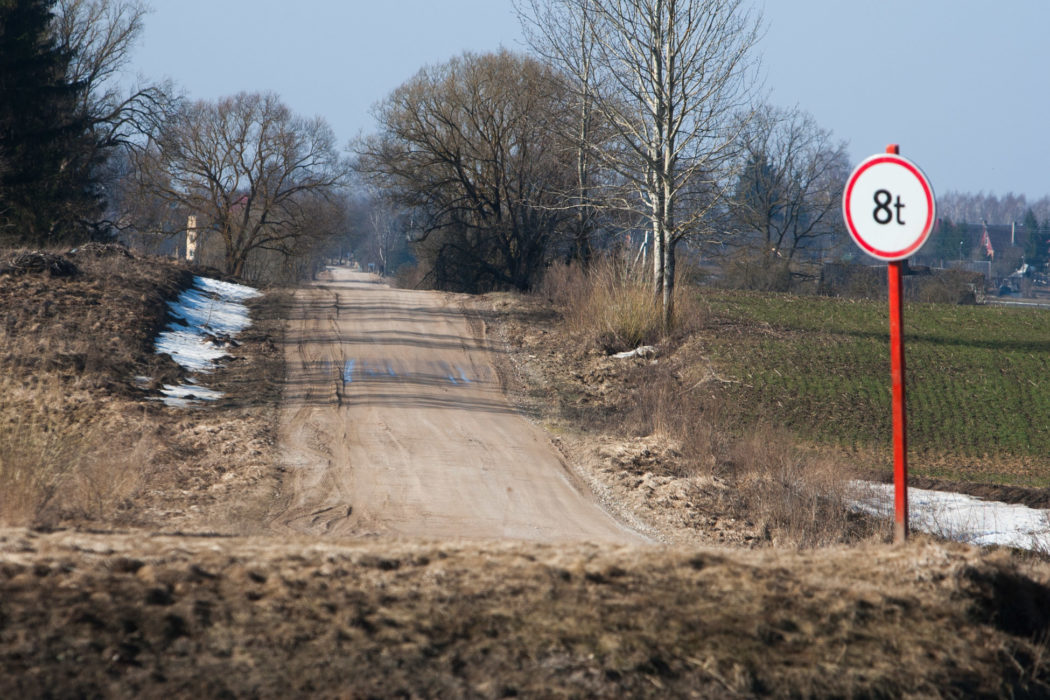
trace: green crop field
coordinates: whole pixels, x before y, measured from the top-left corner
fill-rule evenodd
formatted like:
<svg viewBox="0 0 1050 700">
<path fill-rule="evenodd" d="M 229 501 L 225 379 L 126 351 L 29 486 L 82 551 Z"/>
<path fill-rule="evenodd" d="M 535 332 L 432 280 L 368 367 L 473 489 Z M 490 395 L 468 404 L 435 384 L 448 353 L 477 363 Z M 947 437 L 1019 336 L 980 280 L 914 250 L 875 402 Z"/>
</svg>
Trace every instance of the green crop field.
<svg viewBox="0 0 1050 700">
<path fill-rule="evenodd" d="M 910 468 L 913 475 L 1040 487 L 1050 486 L 1050 311 L 1037 309 L 911 303 L 904 308 Z M 809 443 L 884 456 L 891 463 L 891 438 L 888 303 L 740 292 L 704 291 L 703 300 L 712 313 L 706 348 L 722 375 L 739 382 L 725 385 L 723 397 L 729 417 L 741 424 L 757 419 L 781 424 Z"/>
</svg>

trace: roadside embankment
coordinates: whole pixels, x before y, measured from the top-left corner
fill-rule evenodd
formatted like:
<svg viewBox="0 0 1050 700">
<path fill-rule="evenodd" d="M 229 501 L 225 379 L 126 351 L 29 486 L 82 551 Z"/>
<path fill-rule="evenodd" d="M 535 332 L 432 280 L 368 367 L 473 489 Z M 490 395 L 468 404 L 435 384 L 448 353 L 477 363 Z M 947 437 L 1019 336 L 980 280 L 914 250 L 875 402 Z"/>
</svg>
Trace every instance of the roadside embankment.
<svg viewBox="0 0 1050 700">
<path fill-rule="evenodd" d="M 138 695 L 271 697 L 347 695 L 383 697 L 632 696 L 1045 697 L 1050 690 L 1044 640 L 1038 638 L 1050 612 L 1050 569 L 1021 567 L 1004 556 L 920 540 L 902 548 L 874 546 L 795 553 L 613 546 L 403 541 L 337 541 L 314 538 L 204 538 L 0 530 L 0 695 L 7 697 Z"/>
</svg>

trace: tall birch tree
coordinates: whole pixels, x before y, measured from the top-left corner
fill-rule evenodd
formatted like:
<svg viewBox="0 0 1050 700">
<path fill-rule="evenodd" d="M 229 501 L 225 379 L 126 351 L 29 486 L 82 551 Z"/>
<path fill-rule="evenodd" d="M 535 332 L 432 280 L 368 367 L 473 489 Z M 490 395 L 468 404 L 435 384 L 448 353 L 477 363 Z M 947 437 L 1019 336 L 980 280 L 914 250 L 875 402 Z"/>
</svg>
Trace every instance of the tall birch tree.
<svg viewBox="0 0 1050 700">
<path fill-rule="evenodd" d="M 612 143 L 588 141 L 581 144 L 590 158 L 613 171 L 634 190 L 632 196 L 622 197 L 621 205 L 645 217 L 652 234 L 654 295 L 662 307 L 664 325 L 669 328 L 674 314 L 675 256 L 679 242 L 703 229 L 704 218 L 727 182 L 722 171 L 733 153 L 734 135 L 732 117 L 750 98 L 751 51 L 759 37 L 759 18 L 745 9 L 743 0 L 519 0 L 519 10 L 532 47 L 568 74 L 580 95 L 581 103 L 613 131 Z"/>
</svg>

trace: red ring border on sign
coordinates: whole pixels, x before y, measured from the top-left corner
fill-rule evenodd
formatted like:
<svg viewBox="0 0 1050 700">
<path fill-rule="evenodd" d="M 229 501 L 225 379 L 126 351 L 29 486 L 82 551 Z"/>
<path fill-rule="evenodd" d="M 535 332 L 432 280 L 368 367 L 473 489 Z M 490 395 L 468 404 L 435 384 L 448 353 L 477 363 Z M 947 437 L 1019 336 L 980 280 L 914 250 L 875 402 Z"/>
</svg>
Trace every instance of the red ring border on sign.
<svg viewBox="0 0 1050 700">
<path fill-rule="evenodd" d="M 866 252 L 876 258 L 889 261 L 905 259 L 920 248 L 927 240 L 932 230 L 935 213 L 935 204 L 932 188 L 927 178 L 915 164 L 899 155 L 891 154 L 878 154 L 867 159 L 856 168 L 848 180 L 843 199 L 843 212 L 848 231 L 855 242 Z M 855 183 L 866 170 L 873 166 L 890 162 L 903 166 L 913 174 L 920 182 L 927 200 L 928 214 L 922 233 L 914 243 L 899 251 L 879 251 L 860 238 L 856 231 L 848 206 Z"/>
</svg>

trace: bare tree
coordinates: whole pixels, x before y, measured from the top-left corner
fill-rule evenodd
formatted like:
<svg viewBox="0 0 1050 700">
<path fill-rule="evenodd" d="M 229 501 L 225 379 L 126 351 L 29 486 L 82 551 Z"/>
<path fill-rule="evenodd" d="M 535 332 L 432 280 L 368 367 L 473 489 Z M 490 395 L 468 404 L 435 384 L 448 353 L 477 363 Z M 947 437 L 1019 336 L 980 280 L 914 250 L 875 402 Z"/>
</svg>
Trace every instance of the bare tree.
<svg viewBox="0 0 1050 700">
<path fill-rule="evenodd" d="M 126 91 L 118 85 L 118 80 L 128 65 L 135 42 L 141 34 L 148 7 L 138 0 L 57 0 L 52 29 L 57 44 L 70 58 L 67 70 L 68 80 L 81 86 L 76 110 L 92 134 L 93 153 L 85 155 L 88 161 L 95 164 L 96 179 L 105 190 L 111 206 L 120 199 L 119 167 L 111 167 L 110 160 L 118 158 L 117 151 L 143 145 L 147 136 L 169 115 L 174 105 L 171 86 L 143 84 Z M 113 221 L 100 224 L 118 224 L 123 211 L 110 213 Z"/>
<path fill-rule="evenodd" d="M 425 68 L 378 105 L 376 113 L 382 132 L 356 144 L 359 171 L 376 187 L 390 195 L 398 207 L 413 212 L 417 254 L 427 269 L 429 283 L 441 288 L 477 291 L 503 287 L 528 288 L 547 259 L 554 239 L 560 234 L 568 212 L 563 193 L 571 190 L 572 164 L 558 136 L 563 130 L 564 87 L 543 63 L 505 51 L 485 55 L 466 54 L 439 66 Z"/>
<path fill-rule="evenodd" d="M 739 234 L 733 237 L 740 244 L 761 247 L 761 254 L 767 262 L 790 261 L 801 248 L 841 232 L 841 201 L 844 185 L 849 173 L 849 162 L 845 142 L 832 140 L 831 132 L 818 126 L 812 116 L 797 109 L 785 110 L 766 105 L 740 117 L 739 148 L 740 157 L 739 176 L 731 201 L 731 215 Z"/>
<path fill-rule="evenodd" d="M 574 211 L 570 257 L 586 265 L 591 256 L 593 243 L 591 239 L 599 204 L 598 180 L 601 171 L 591 152 L 609 137 L 609 133 L 601 129 L 594 108 L 596 77 L 594 65 L 594 43 L 589 8 L 583 3 L 576 12 L 568 12 L 560 3 L 548 3 L 541 0 L 513 0 L 531 42 L 547 60 L 558 54 L 558 49 L 544 32 L 536 31 L 535 27 L 556 28 L 559 41 L 574 49 L 562 58 L 572 63 L 568 70 L 557 61 L 551 62 L 560 68 L 559 80 L 566 76 L 577 88 L 569 93 L 569 108 L 574 117 L 562 123 L 568 129 L 562 136 L 572 145 L 575 157 L 576 173 L 573 192 L 567 198 Z"/>
<path fill-rule="evenodd" d="M 670 325 L 673 315 L 676 247 L 685 237 L 702 229 L 704 217 L 716 200 L 706 195 L 721 189 L 720 174 L 732 151 L 734 140 L 728 117 L 747 101 L 750 50 L 758 39 L 758 19 L 743 9 L 742 0 L 527 0 L 526 29 L 535 48 L 573 77 L 577 92 L 591 95 L 593 110 L 615 131 L 615 148 L 590 146 L 593 157 L 631 183 L 638 196 L 624 198 L 622 204 L 647 217 L 653 238 L 654 290 L 662 305 L 665 327 Z"/>
<path fill-rule="evenodd" d="M 372 199 L 373 205 L 368 214 L 368 239 L 367 252 L 376 262 L 380 275 L 386 275 L 392 271 L 391 263 L 393 254 L 398 246 L 405 238 L 405 223 L 402 216 L 386 203 L 378 196 L 373 195 Z"/>
<path fill-rule="evenodd" d="M 349 169 L 334 147 L 334 134 L 323 118 L 297 118 L 274 94 L 243 93 L 214 102 L 200 101 L 183 106 L 148 148 L 135 155 L 142 192 L 197 215 L 199 228 L 217 235 L 223 244 L 225 271 L 236 276 L 243 273 L 248 256 L 255 250 L 273 251 L 288 256 L 295 255 L 310 232 L 309 225 L 317 210 L 314 198 L 332 196 L 344 182 Z"/>
<path fill-rule="evenodd" d="M 130 61 L 132 49 L 142 30 L 144 18 L 148 11 L 147 6 L 137 0 L 57 0 L 54 29 L 58 43 L 71 57 L 68 69 L 68 79 L 83 86 L 80 109 L 99 132 L 100 145 L 104 148 L 128 144 L 145 132 L 150 131 L 169 103 L 169 90 L 156 85 L 143 85 L 124 94 L 115 82 Z"/>
</svg>

